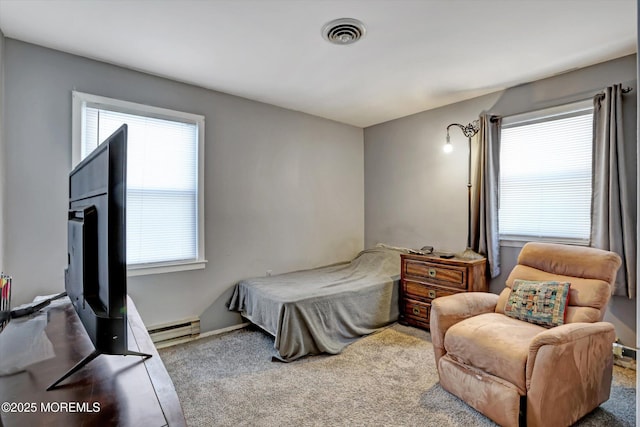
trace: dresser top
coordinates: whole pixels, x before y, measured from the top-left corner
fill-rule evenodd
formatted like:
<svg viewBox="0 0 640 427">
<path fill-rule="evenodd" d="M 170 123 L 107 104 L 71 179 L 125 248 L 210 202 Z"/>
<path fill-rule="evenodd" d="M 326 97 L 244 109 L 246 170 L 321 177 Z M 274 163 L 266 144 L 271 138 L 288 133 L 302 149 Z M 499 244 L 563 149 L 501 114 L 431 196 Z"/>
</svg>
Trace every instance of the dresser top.
<svg viewBox="0 0 640 427">
<path fill-rule="evenodd" d="M 436 251 L 430 254 L 423 255 L 419 254 L 401 254 L 401 259 L 409 259 L 425 261 L 432 262 L 436 262 L 442 264 L 458 265 L 463 264 L 473 265 L 478 264 L 482 264 L 486 262 L 486 258 L 476 259 L 471 260 L 460 258 L 457 254 L 452 258 L 444 258 L 440 255 L 446 255 L 450 254 Z"/>
</svg>

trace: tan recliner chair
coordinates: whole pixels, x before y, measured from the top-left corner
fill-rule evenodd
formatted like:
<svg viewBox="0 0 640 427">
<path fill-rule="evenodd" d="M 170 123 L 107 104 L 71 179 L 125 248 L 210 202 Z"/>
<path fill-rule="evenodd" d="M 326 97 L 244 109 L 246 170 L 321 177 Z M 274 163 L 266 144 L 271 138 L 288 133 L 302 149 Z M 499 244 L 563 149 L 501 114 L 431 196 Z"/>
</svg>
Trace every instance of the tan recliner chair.
<svg viewBox="0 0 640 427">
<path fill-rule="evenodd" d="M 436 362 L 441 386 L 502 426 L 518 426 L 521 419 L 529 426 L 568 426 L 609 399 L 612 376 L 612 345 L 616 336 L 613 325 L 602 321 L 621 260 L 615 253 L 592 248 L 542 243 L 526 243 L 518 258 L 518 264 L 509 275 L 505 288 L 499 296 L 491 293 L 462 293 L 435 299 L 432 304 L 430 323 Z M 571 282 L 564 324 L 554 327 L 545 327 L 504 315 L 504 309 L 515 279 Z"/>
</svg>

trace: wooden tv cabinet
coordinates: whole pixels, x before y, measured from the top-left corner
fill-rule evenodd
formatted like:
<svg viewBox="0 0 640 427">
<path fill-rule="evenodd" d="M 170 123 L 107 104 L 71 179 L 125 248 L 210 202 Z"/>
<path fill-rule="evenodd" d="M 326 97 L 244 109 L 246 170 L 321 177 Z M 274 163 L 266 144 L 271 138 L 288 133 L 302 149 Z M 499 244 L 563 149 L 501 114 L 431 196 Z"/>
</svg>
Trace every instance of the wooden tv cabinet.
<svg viewBox="0 0 640 427">
<path fill-rule="evenodd" d="M 48 317 L 45 332 L 53 347 L 54 357 L 27 366 L 24 371 L 0 377 L 0 426 L 24 426 L 28 425 L 49 426 L 185 426 L 186 422 L 173 384 L 148 334 L 132 300 L 128 297 L 127 306 L 129 330 L 128 346 L 130 350 L 151 354 L 151 358 L 144 360 L 138 356 L 100 355 L 64 381 L 56 388 L 50 391 L 45 389 L 94 349 L 73 307 L 68 299 L 44 309 L 46 313 L 38 315 Z"/>
</svg>

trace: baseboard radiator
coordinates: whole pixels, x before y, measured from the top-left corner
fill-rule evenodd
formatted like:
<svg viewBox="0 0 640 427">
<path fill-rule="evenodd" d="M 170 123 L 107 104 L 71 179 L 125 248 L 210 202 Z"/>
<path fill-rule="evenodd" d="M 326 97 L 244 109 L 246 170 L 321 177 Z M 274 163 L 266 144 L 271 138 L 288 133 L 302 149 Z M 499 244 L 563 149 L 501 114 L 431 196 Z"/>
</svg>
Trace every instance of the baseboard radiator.
<svg viewBox="0 0 640 427">
<path fill-rule="evenodd" d="M 618 342 L 613 344 L 614 364 L 630 369 L 637 370 L 636 365 L 637 359 L 637 349 L 623 345 Z"/>
<path fill-rule="evenodd" d="M 198 338 L 200 331 L 200 319 L 195 317 L 175 322 L 149 327 L 148 330 L 150 336 L 157 349 L 158 348 L 162 348 L 190 341 Z"/>
</svg>

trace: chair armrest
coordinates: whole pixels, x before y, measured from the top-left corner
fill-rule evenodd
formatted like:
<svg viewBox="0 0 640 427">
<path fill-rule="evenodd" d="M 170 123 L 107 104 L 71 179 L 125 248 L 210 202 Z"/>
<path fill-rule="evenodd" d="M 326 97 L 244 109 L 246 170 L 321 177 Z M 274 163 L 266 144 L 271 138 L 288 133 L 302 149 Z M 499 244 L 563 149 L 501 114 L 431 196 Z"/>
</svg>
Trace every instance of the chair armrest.
<svg viewBox="0 0 640 427">
<path fill-rule="evenodd" d="M 596 340 L 599 345 L 597 349 L 588 349 L 590 355 L 598 355 L 605 357 L 612 354 L 612 346 L 615 341 L 615 330 L 613 325 L 607 322 L 583 323 L 577 322 L 554 327 L 542 332 L 535 337 L 530 344 L 527 365 L 526 379 L 528 388 L 532 373 L 538 358 L 543 357 L 548 357 L 547 353 L 541 353 L 541 348 L 545 346 L 573 346 L 581 341 L 585 341 Z"/>
<path fill-rule="evenodd" d="M 499 295 L 483 292 L 469 292 L 467 293 L 460 293 L 434 299 L 431 304 L 430 319 L 430 331 L 435 354 L 436 367 L 440 357 L 447 353 L 444 349 L 444 337 L 448 329 L 455 324 L 467 318 L 475 316 L 480 314 L 494 312 Z"/>
<path fill-rule="evenodd" d="M 555 417 L 564 417 L 580 408 L 581 414 L 588 412 L 608 399 L 611 385 L 613 357 L 612 352 L 612 345 L 615 340 L 615 330 L 613 325 L 607 322 L 571 323 L 552 328 L 538 334 L 530 344 L 526 368 L 526 383 L 528 400 L 527 417 L 535 425 L 535 420 L 541 420 L 553 413 Z M 558 424 L 572 424 L 575 420 L 568 419 L 556 420 Z M 557 424 L 547 419 L 552 424 Z"/>
</svg>

